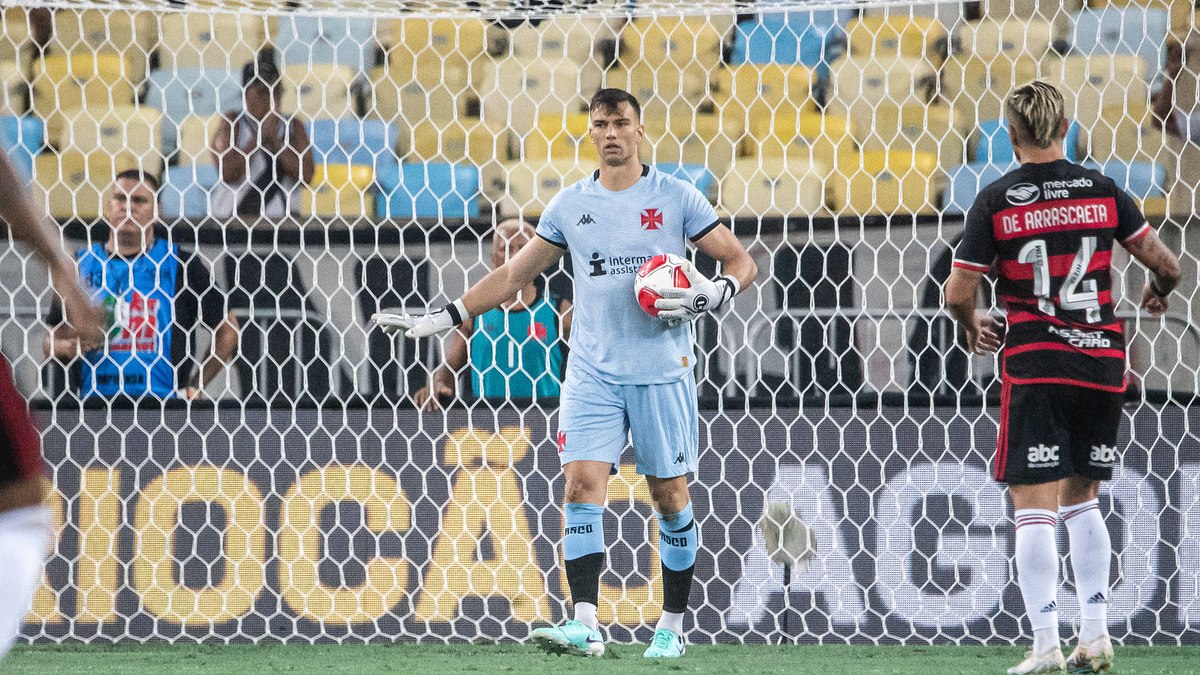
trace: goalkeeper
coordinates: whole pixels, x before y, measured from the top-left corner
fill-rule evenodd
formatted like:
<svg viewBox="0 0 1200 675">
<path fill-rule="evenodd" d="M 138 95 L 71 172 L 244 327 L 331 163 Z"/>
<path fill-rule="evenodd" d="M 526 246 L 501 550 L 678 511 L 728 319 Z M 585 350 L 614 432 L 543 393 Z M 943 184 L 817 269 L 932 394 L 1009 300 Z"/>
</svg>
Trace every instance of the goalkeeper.
<svg viewBox="0 0 1200 675">
<path fill-rule="evenodd" d="M 640 163 L 638 150 L 645 136 L 639 101 L 624 90 L 602 89 L 591 99 L 589 135 L 602 159 L 598 171 L 560 192 L 547 207 L 536 230 L 536 238 L 447 307 L 422 317 L 382 312 L 373 318 L 388 333 L 404 329 L 411 338 L 440 334 L 503 303 L 571 251 L 575 276 L 575 303 L 568 367 L 562 389 L 557 445 L 565 476 L 563 547 L 574 617 L 557 627 L 535 629 L 531 640 L 549 652 L 599 657 L 605 648 L 597 617 L 599 579 L 605 563 L 603 521 L 608 479 L 631 436 L 638 473 L 645 475 L 659 525 L 663 585 L 662 614 L 645 657 L 672 658 L 684 655 L 684 624 L 698 545 L 687 477 L 696 470 L 698 458 L 698 415 L 691 320 L 704 313 L 718 310 L 758 275 L 756 265 L 733 233 L 718 221 L 714 210 L 697 188 Z M 640 263 L 660 253 L 685 254 L 687 240 L 721 263 L 724 274 L 710 280 L 689 267 L 690 288 L 669 290 L 656 303 L 661 311 L 657 319 L 640 310 L 632 287 Z"/>
</svg>

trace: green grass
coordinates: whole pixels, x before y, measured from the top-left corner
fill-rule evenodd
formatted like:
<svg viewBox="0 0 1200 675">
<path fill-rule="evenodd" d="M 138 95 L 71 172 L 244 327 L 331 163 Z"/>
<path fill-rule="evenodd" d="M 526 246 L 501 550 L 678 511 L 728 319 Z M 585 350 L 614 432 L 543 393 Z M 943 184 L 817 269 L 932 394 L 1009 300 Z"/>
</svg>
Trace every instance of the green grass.
<svg viewBox="0 0 1200 675">
<path fill-rule="evenodd" d="M 508 672 L 535 675 L 564 672 L 585 673 L 756 673 L 883 674 L 1002 673 L 1022 658 L 1022 649 L 1012 647 L 730 646 L 692 646 L 683 661 L 648 663 L 641 658 L 642 648 L 635 645 L 613 645 L 603 660 L 548 656 L 526 645 L 400 645 L 264 645 L 210 646 L 204 645 L 40 646 L 16 648 L 0 667 L 4 673 L 100 673 L 189 675 L 195 673 L 307 673 L 311 672 L 435 674 L 439 673 Z M 1200 673 L 1200 647 L 1117 647 L 1117 672 L 1128 675 L 1158 673 Z"/>
</svg>

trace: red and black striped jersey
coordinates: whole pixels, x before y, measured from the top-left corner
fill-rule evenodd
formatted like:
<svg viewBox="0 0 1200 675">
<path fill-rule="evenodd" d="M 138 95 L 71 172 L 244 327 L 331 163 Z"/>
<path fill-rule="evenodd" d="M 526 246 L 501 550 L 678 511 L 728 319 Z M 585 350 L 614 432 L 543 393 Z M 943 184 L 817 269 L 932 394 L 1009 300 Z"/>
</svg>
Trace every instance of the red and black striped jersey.
<svg viewBox="0 0 1200 675">
<path fill-rule="evenodd" d="M 967 215 L 965 233 L 955 255 L 954 266 L 970 270 L 996 273 L 996 295 L 1007 309 L 1008 323 L 1004 349 L 1004 376 L 1014 383 L 1061 383 L 1122 392 L 1125 385 L 1125 342 L 1121 323 L 1115 318 L 1112 296 L 1111 259 L 1114 241 L 1126 245 L 1151 231 L 1135 201 L 1103 174 L 1063 160 L 1048 163 L 1025 164 L 983 189 Z"/>
</svg>

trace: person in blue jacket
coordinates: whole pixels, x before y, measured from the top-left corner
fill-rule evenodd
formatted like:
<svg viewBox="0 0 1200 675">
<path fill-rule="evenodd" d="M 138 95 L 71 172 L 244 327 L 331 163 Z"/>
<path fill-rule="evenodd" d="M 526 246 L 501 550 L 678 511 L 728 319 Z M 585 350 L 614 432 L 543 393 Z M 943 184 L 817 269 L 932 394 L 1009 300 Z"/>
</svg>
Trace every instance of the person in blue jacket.
<svg viewBox="0 0 1200 675">
<path fill-rule="evenodd" d="M 499 403 L 514 400 L 556 399 L 559 395 L 571 320 L 571 301 L 548 290 L 543 278 L 525 287 L 520 294 L 499 307 L 460 325 L 448 338 L 444 363 L 432 376 L 431 385 L 417 390 L 413 399 L 419 408 L 436 409 L 456 398 L 459 380 L 469 378 L 474 397 Z M 518 219 L 510 219 L 497 224 L 492 239 L 492 267 L 498 267 L 513 256 L 535 235 L 533 225 Z"/>
<path fill-rule="evenodd" d="M 45 322 L 49 326 L 44 345 L 46 355 L 72 364 L 72 378 L 81 397 L 173 399 L 179 397 L 198 398 L 206 385 L 232 360 L 238 341 L 238 320 L 227 308 L 224 294 L 214 285 L 209 270 L 200 257 L 159 236 L 154 232 L 158 220 L 157 195 L 160 185 L 155 177 L 135 169 L 119 172 L 104 204 L 104 217 L 110 228 L 108 239 L 77 251 L 76 260 L 82 285 L 91 292 L 93 301 L 105 309 L 107 316 L 106 334 L 99 340 L 83 340 L 59 328 L 63 323 L 61 306 L 53 304 Z M 200 323 L 214 333 L 209 356 L 198 369 L 193 359 Z"/>
</svg>

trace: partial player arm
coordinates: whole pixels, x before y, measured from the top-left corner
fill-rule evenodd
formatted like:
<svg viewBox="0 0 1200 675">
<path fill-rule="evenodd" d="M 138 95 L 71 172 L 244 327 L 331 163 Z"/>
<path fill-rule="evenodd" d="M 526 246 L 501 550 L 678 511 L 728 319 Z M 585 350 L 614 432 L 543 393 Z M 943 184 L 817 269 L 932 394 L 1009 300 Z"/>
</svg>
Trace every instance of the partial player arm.
<svg viewBox="0 0 1200 675">
<path fill-rule="evenodd" d="M 755 280 L 758 273 L 757 265 L 738 239 L 727 226 L 721 224 L 716 226 L 694 242 L 697 248 L 720 263 L 722 274 L 711 280 L 692 268 L 687 271 L 691 286 L 685 289 L 663 289 L 662 298 L 654 303 L 660 309 L 659 318 L 673 324 L 689 321 L 707 311 L 715 311 L 725 304 Z"/>
<path fill-rule="evenodd" d="M 966 334 L 968 350 L 976 355 L 997 351 L 1001 345 L 994 320 L 987 312 L 976 312 L 976 296 L 982 277 L 982 272 L 955 266 L 952 270 L 944 291 L 947 308 L 955 321 L 963 327 Z"/>
<path fill-rule="evenodd" d="M 1143 235 L 1125 244 L 1126 250 L 1151 271 L 1153 277 L 1144 285 L 1141 306 L 1154 316 L 1160 316 L 1167 310 L 1169 303 L 1168 296 L 1179 285 L 1181 278 L 1180 264 L 1178 258 L 1162 241 L 1152 229 Z"/>
<path fill-rule="evenodd" d="M 540 274 L 560 260 L 565 250 L 536 236 L 508 262 L 496 268 L 475 284 L 460 298 L 438 311 L 422 316 L 414 316 L 402 313 L 383 311 L 373 315 L 372 320 L 389 334 L 403 330 L 411 338 L 427 337 L 447 331 L 459 324 L 498 306 L 508 299 L 513 297 Z"/>
<path fill-rule="evenodd" d="M 419 389 L 413 396 L 416 407 L 420 409 L 433 410 L 441 408 L 440 397 L 453 397 L 457 390 L 457 386 L 460 375 L 468 363 L 469 353 L 469 343 L 473 330 L 473 321 L 465 321 L 451 335 L 445 347 L 444 363 L 436 369 L 432 376 L 430 385 Z"/>
</svg>

